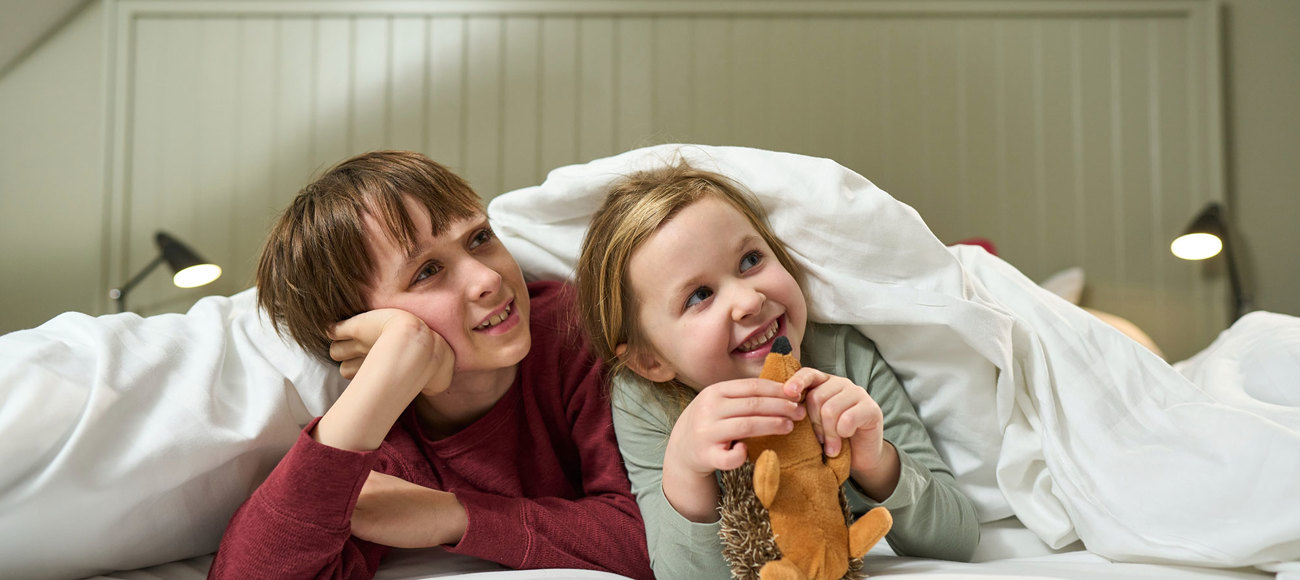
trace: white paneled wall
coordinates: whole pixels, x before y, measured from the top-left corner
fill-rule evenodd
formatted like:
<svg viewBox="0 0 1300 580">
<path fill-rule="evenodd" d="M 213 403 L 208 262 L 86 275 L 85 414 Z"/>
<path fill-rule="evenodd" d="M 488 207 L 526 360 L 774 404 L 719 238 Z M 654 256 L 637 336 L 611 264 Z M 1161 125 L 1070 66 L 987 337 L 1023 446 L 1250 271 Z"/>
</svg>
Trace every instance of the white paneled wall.
<svg viewBox="0 0 1300 580">
<path fill-rule="evenodd" d="M 548 170 L 644 145 L 673 141 L 745 145 L 830 157 L 863 174 L 918 210 L 942 240 L 988 236 L 1007 259 L 1036 279 L 1072 265 L 1086 267 L 1092 306 L 1131 318 L 1176 357 L 1202 347 L 1227 320 L 1219 280 L 1169 255 L 1166 243 L 1207 200 L 1223 198 L 1216 7 L 1209 0 L 1134 2 L 631 1 L 395 2 L 302 1 L 246 2 L 124 0 L 112 3 L 114 51 L 111 222 L 106 280 L 120 280 L 151 259 L 153 230 L 170 230 L 228 268 L 219 293 L 246 288 L 268 223 L 315 171 L 354 153 L 377 148 L 417 149 L 463 173 L 484 197 L 540 182 Z M 146 313 L 179 308 L 161 275 L 133 293 L 133 306 Z"/>
</svg>

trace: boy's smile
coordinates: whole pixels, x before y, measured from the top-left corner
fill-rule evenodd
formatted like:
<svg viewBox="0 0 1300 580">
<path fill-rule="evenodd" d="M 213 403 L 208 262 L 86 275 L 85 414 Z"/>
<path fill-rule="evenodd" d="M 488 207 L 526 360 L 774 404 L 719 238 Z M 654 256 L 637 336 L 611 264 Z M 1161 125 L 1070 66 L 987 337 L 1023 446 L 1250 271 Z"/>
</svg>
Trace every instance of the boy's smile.
<svg viewBox="0 0 1300 580">
<path fill-rule="evenodd" d="M 652 353 L 629 353 L 629 366 L 644 377 L 661 382 L 674 378 L 696 390 L 721 381 L 757 376 L 776 336 L 788 336 L 797 357 L 806 322 L 806 304 L 801 290 L 792 275 L 784 269 L 747 218 L 722 199 L 710 195 L 683 208 L 634 251 L 627 267 L 630 287 L 639 304 L 637 316 Z"/>
</svg>

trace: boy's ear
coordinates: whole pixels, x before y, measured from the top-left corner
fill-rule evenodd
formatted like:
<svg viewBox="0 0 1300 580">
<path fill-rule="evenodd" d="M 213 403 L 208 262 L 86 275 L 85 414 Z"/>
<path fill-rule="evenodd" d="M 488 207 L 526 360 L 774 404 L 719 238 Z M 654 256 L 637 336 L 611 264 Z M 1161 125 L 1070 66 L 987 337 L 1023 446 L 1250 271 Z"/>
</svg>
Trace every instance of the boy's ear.
<svg viewBox="0 0 1300 580">
<path fill-rule="evenodd" d="M 616 356 L 620 359 L 635 373 L 650 381 L 659 383 L 668 382 L 675 378 L 675 372 L 654 353 L 643 352 L 640 348 L 635 352 L 631 351 L 626 343 L 617 345 L 615 352 Z"/>
</svg>

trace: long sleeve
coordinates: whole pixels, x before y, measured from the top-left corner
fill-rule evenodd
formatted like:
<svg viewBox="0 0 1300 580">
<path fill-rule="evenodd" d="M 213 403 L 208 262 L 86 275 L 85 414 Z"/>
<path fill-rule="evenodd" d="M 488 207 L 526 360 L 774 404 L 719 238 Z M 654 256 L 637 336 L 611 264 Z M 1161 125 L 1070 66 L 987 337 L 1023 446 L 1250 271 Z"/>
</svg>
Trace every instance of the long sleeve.
<svg viewBox="0 0 1300 580">
<path fill-rule="evenodd" d="M 610 426 L 610 405 L 600 392 L 601 381 L 581 386 L 569 403 L 573 442 L 579 456 L 582 498 L 570 499 L 559 497 L 508 497 L 479 491 L 459 490 L 455 492 L 468 513 L 468 525 L 464 538 L 451 551 L 492 560 L 514 568 L 579 568 L 604 570 L 635 578 L 651 578 L 643 536 L 643 523 L 629 491 L 627 479 Z"/>
<path fill-rule="evenodd" d="M 893 550 L 900 555 L 969 561 L 979 540 L 978 520 L 973 502 L 957 489 L 954 476 L 939 455 L 899 380 L 868 338 L 847 325 L 818 327 L 812 346 L 805 340 L 806 352 L 818 352 L 821 371 L 843 376 L 864 387 L 881 408 L 884 419 L 884 438 L 897 449 L 901 465 L 899 483 L 893 494 L 883 502 L 875 502 L 868 497 L 850 480 L 845 489 L 854 512 L 862 513 L 880 504 L 889 509 L 894 520 L 893 528 L 886 538 Z"/>
<path fill-rule="evenodd" d="M 639 579 L 652 578 L 642 522 L 614 438 L 604 370 L 574 324 L 572 292 L 556 283 L 530 283 L 532 348 L 520 365 L 517 383 L 484 417 L 452 436 L 433 441 L 423 435 L 412 414 L 403 419 L 410 441 L 393 441 L 394 455 L 404 458 L 417 483 L 454 493 L 467 511 L 467 527 L 463 538 L 448 550 L 490 560 L 515 568 L 575 568 L 603 570 Z"/>
<path fill-rule="evenodd" d="M 703 524 L 689 521 L 671 506 L 663 493 L 662 484 L 663 461 L 668 438 L 671 432 L 672 421 L 656 401 L 647 399 L 643 387 L 626 378 L 616 378 L 613 390 L 613 419 L 619 447 L 644 521 L 651 566 L 657 578 L 725 579 L 730 577 L 730 570 L 723 558 L 718 522 Z"/>
<path fill-rule="evenodd" d="M 301 432 L 298 440 L 265 481 L 235 513 L 225 533 L 209 573 L 209 578 L 373 578 L 386 548 L 351 536 L 351 516 L 361 490 L 380 453 L 374 451 L 365 453 L 336 449 L 315 441 L 307 434 L 316 425 L 314 421 Z"/>
</svg>

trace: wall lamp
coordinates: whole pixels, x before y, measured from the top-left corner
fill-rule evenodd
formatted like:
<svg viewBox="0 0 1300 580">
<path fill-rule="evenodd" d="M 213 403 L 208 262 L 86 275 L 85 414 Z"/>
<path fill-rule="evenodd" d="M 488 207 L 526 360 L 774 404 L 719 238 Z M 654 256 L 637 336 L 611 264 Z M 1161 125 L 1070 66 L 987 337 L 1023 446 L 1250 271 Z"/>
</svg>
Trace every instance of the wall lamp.
<svg viewBox="0 0 1300 580">
<path fill-rule="evenodd" d="M 165 232 L 159 231 L 155 235 L 155 240 L 159 250 L 159 255 L 122 286 L 109 291 L 109 297 L 115 301 L 118 313 L 125 311 L 125 296 L 159 265 L 165 261 L 173 272 L 173 285 L 182 288 L 191 288 L 207 285 L 221 276 L 221 267 L 202 258 L 190 248 Z"/>
<path fill-rule="evenodd" d="M 1231 321 L 1235 321 L 1245 313 L 1253 309 L 1251 298 L 1244 292 L 1231 242 L 1232 235 L 1222 205 L 1217 202 L 1211 202 L 1195 217 L 1184 233 L 1171 243 L 1171 250 L 1174 255 L 1185 260 L 1205 260 L 1222 254 L 1228 272 L 1232 302 Z"/>
</svg>

